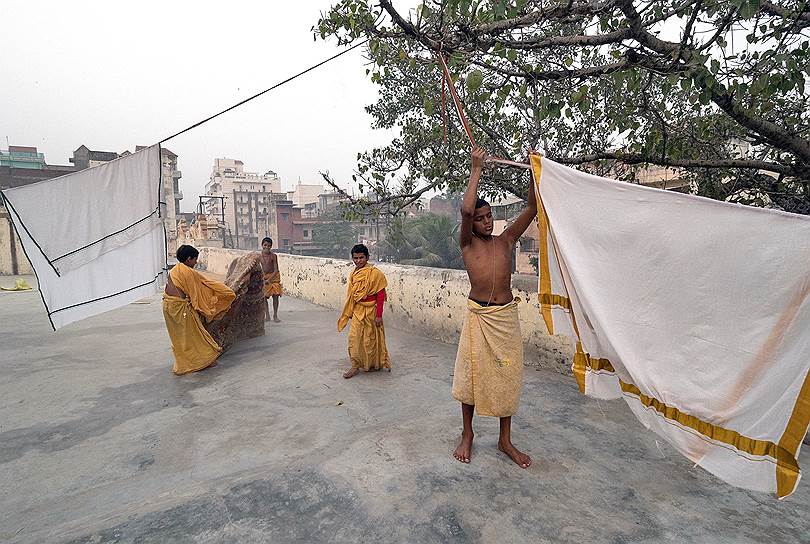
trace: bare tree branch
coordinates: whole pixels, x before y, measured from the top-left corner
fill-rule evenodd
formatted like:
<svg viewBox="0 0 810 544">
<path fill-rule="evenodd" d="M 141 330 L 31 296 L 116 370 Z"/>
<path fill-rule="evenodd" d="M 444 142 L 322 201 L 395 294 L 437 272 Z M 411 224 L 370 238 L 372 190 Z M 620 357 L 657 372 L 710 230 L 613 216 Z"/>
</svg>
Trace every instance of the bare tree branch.
<svg viewBox="0 0 810 544">
<path fill-rule="evenodd" d="M 786 19 L 795 19 L 799 24 L 800 29 L 810 26 L 810 14 L 806 1 L 803 5 L 801 10 L 797 12 L 793 11 L 767 0 L 760 0 L 760 11 L 768 14 Z"/>
<path fill-rule="evenodd" d="M 613 160 L 628 164 L 652 164 L 661 166 L 689 168 L 726 169 L 734 168 L 760 170 L 793 176 L 797 176 L 800 172 L 797 168 L 786 165 L 766 161 L 737 159 L 716 159 L 704 160 L 674 159 L 663 157 L 654 157 L 638 154 L 615 152 L 604 152 L 588 154 L 574 157 L 550 157 L 553 161 L 571 165 L 578 165 L 603 160 Z"/>
<path fill-rule="evenodd" d="M 619 43 L 631 37 L 631 33 L 629 29 L 622 29 L 604 34 L 590 35 L 572 35 L 547 37 L 539 37 L 535 39 L 515 40 L 482 40 L 478 42 L 478 46 L 472 49 L 477 50 L 482 46 L 486 48 L 493 47 L 499 43 L 505 47 L 513 49 L 528 50 L 535 50 L 559 47 L 562 46 L 599 46 L 614 43 Z M 464 46 L 458 46 L 458 49 L 464 49 Z"/>
<path fill-rule="evenodd" d="M 544 20 L 568 18 L 573 15 L 595 15 L 609 10 L 614 2 L 606 2 L 601 8 L 597 8 L 594 2 L 584 1 L 580 2 L 569 2 L 565 5 L 560 4 L 550 9 L 541 8 L 528 14 L 516 18 L 503 20 L 477 26 L 471 33 L 478 36 L 485 35 L 493 35 L 501 32 L 533 26 Z"/>
<path fill-rule="evenodd" d="M 718 83 L 708 84 L 715 79 L 703 65 L 698 66 L 684 67 L 684 70 L 693 74 L 693 78 L 701 88 L 711 93 L 711 100 L 739 124 L 763 137 L 777 147 L 790 151 L 806 164 L 810 165 L 810 141 L 802 139 L 779 126 L 753 113 L 736 102 L 726 89 Z M 676 53 L 687 61 L 696 53 L 688 48 L 681 49 L 680 45 L 660 39 L 645 29 L 631 0 L 621 0 L 620 6 L 628 20 L 635 39 L 641 44 L 655 52 L 664 55 Z M 648 64 L 658 64 L 663 69 L 667 69 L 665 65 L 650 59 Z"/>
</svg>

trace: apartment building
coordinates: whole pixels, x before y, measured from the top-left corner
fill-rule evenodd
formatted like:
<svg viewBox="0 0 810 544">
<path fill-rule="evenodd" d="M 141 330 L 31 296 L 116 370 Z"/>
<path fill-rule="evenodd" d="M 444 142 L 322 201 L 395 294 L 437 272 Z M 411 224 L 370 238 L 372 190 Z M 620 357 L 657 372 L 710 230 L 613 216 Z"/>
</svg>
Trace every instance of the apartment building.
<svg viewBox="0 0 810 544">
<path fill-rule="evenodd" d="M 263 174 L 245 171 L 243 161 L 234 159 L 218 158 L 214 160 L 212 172 L 206 185 L 206 195 L 220 198 L 213 198 L 208 201 L 205 211 L 208 215 L 216 217 L 224 216 L 225 222 L 224 227 L 235 247 L 245 249 L 258 249 L 262 238 L 269 235 L 268 213 L 272 202 L 279 199 L 286 199 L 286 193 L 282 193 L 281 180 L 275 172 L 268 171 Z"/>
</svg>

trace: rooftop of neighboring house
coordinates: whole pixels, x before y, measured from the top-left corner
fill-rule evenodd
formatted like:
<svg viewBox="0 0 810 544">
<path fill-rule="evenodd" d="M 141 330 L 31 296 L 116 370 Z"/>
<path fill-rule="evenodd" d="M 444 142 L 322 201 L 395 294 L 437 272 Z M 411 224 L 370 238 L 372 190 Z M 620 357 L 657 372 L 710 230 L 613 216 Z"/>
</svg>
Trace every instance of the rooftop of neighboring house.
<svg viewBox="0 0 810 544">
<path fill-rule="evenodd" d="M 161 155 L 168 156 L 174 158 L 179 157 L 177 155 L 167 148 L 161 146 Z M 138 152 L 151 146 L 135 145 L 135 152 Z M 120 154 L 125 157 L 125 153 L 130 153 L 126 151 Z"/>
<path fill-rule="evenodd" d="M 104 151 L 90 150 L 86 145 L 82 145 L 74 151 L 74 157 L 70 158 L 70 162 L 75 163 L 75 159 L 77 155 L 86 153 L 89 160 L 100 161 L 111 161 L 119 158 L 119 154 L 116 152 Z"/>
<path fill-rule="evenodd" d="M 17 146 L 9 145 L 7 150 L 11 153 L 20 153 L 37 154 L 38 152 L 37 147 L 27 146 Z"/>
</svg>

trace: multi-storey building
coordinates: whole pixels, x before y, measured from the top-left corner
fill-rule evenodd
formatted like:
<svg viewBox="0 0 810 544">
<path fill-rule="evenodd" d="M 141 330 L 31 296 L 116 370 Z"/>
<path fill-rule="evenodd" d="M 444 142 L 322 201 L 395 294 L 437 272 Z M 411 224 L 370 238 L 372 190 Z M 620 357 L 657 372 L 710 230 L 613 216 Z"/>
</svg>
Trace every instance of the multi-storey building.
<svg viewBox="0 0 810 544">
<path fill-rule="evenodd" d="M 282 252 L 292 252 L 295 241 L 295 223 L 301 220 L 301 208 L 295 207 L 292 201 L 284 199 L 282 195 L 277 195 L 277 197 L 270 202 L 268 209 L 268 230 L 266 235 L 273 239 L 274 243 L 274 248 Z"/>
<path fill-rule="evenodd" d="M 179 187 L 179 181 L 182 175 L 178 167 L 178 156 L 167 148 L 161 147 L 161 177 L 163 185 L 163 192 L 166 209 L 164 220 L 167 238 L 167 246 L 169 254 L 173 255 L 178 246 L 178 219 L 180 212 L 180 205 L 183 195 Z M 73 152 L 73 157 L 69 159 L 77 171 L 103 164 L 131 154 L 128 150 L 120 152 L 90 150 L 86 145 L 82 145 Z M 146 146 L 135 145 L 135 152 L 145 149 Z"/>
<path fill-rule="evenodd" d="M 216 197 L 209 200 L 204 211 L 212 217 L 224 217 L 224 228 L 227 232 L 227 238 L 233 241 L 234 247 L 245 249 L 258 249 L 262 238 L 269 235 L 268 209 L 274 200 L 283 199 L 287 196 L 281 193 L 281 180 L 275 172 L 269 171 L 262 174 L 244 171 L 244 163 L 240 160 L 220 158 L 214 160 L 212 172 L 206 185 L 206 195 Z"/>
<path fill-rule="evenodd" d="M 9 146 L 9 150 L 0 150 L 0 189 L 16 187 L 64 175 L 77 170 L 74 166 L 66 165 L 52 165 L 46 163 L 44 154 L 39 152 L 36 147 L 22 146 Z"/>
<path fill-rule="evenodd" d="M 68 160 L 73 163 L 77 170 L 81 170 L 99 165 L 116 159 L 129 153 L 125 151 L 122 155 L 116 152 L 104 151 L 98 151 L 90 150 L 86 145 L 82 145 L 73 152 L 73 157 Z"/>
<path fill-rule="evenodd" d="M 164 192 L 167 212 L 165 220 L 167 236 L 168 251 L 171 255 L 175 252 L 178 246 L 178 233 L 177 229 L 178 223 L 178 218 L 181 212 L 180 202 L 183 198 L 183 194 L 179 187 L 179 181 L 182 176 L 182 172 L 178 169 L 178 156 L 168 149 L 161 147 L 161 175 L 164 188 Z"/>
<path fill-rule="evenodd" d="M 303 208 L 308 204 L 314 204 L 319 202 L 320 196 L 324 191 L 323 186 L 318 184 L 303 184 L 299 181 L 294 190 L 287 192 L 287 200 L 291 201 L 297 207 Z"/>
<path fill-rule="evenodd" d="M 46 165 L 43 153 L 39 153 L 36 147 L 22 146 L 9 146 L 8 150 L 0 150 L 0 166 L 22 169 L 33 169 L 40 170 L 45 169 Z"/>
</svg>

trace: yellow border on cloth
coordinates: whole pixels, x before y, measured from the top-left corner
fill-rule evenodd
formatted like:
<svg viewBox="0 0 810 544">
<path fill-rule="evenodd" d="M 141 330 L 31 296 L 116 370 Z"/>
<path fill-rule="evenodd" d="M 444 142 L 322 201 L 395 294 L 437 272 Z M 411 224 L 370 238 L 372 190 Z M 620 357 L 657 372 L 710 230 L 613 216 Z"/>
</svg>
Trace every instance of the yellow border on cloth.
<svg viewBox="0 0 810 544">
<path fill-rule="evenodd" d="M 539 186 L 542 173 L 542 156 L 535 154 L 530 154 L 530 160 L 537 196 L 537 215 L 539 231 L 540 253 L 538 257 L 538 264 L 540 276 L 538 297 L 541 307 L 541 312 L 549 334 L 554 335 L 554 329 L 550 302 L 546 302 L 552 298 L 550 270 L 548 235 L 549 231 L 547 218 L 543 203 L 539 196 Z"/>
<path fill-rule="evenodd" d="M 538 299 L 541 304 L 545 304 L 553 306 L 559 306 L 567 310 L 571 310 L 571 304 L 570 300 L 566 297 L 556 294 L 538 293 Z"/>
<path fill-rule="evenodd" d="M 618 380 L 623 393 L 633 396 L 646 407 L 654 409 L 663 417 L 695 431 L 706 438 L 732 446 L 737 450 L 753 455 L 770 457 L 776 461 L 777 496 L 781 499 L 793 493 L 801 475 L 796 456 L 810 422 L 810 371 L 805 378 L 790 418 L 779 443 L 746 437 L 735 431 L 718 426 L 685 413 L 643 393 L 633 384 Z M 560 306 L 570 311 L 573 328 L 578 339 L 573 364 L 573 372 L 581 392 L 585 393 L 585 378 L 588 371 L 616 372 L 608 359 L 594 358 L 584 351 L 571 302 L 569 298 L 552 293 L 548 240 L 549 222 L 540 194 L 540 183 L 542 172 L 542 156 L 532 154 L 530 160 L 537 194 L 538 210 L 538 221 L 541 254 L 537 257 L 540 276 L 538 295 L 542 315 L 550 335 L 554 334 L 552 306 Z"/>
<path fill-rule="evenodd" d="M 798 433 L 798 441 L 786 446 L 784 436 L 779 444 L 769 441 L 750 438 L 737 432 L 705 421 L 681 411 L 641 392 L 637 386 L 617 378 L 622 391 L 634 397 L 645 407 L 653 409 L 666 419 L 676 422 L 682 426 L 693 430 L 706 438 L 729 445 L 742 452 L 761 457 L 770 457 L 776 461 L 777 496 L 781 499 L 793 493 L 801 473 L 795 455 L 803 436 Z M 583 351 L 579 341 L 574 360 L 587 371 L 616 372 L 608 359 L 592 357 Z M 796 409 L 787 428 L 799 429 L 802 410 Z M 810 394 L 810 375 L 809 373 L 797 403 L 797 408 L 808 399 L 801 398 L 806 394 Z"/>
<path fill-rule="evenodd" d="M 538 265 L 540 277 L 538 292 L 538 300 L 543 318 L 549 334 L 554 335 L 554 329 L 552 311 L 552 306 L 558 305 L 566 310 L 572 310 L 570 298 L 552 293 L 550 270 L 549 223 L 540 192 L 540 183 L 542 175 L 542 156 L 538 154 L 530 154 L 530 161 L 536 190 L 538 209 L 537 215 L 540 243 L 540 253 L 538 257 Z M 573 371 L 581 392 L 585 394 L 585 378 L 586 366 L 583 359 L 575 357 Z M 570 315 L 573 327 L 578 339 L 579 335 L 575 314 L 571 311 Z M 582 352 L 581 345 L 578 341 L 577 352 Z"/>
<path fill-rule="evenodd" d="M 789 421 L 779 443 L 780 451 L 785 451 L 790 454 L 790 459 L 794 461 L 802 441 L 810 424 L 810 371 L 805 378 Z M 781 499 L 793 493 L 799 480 L 800 474 L 794 472 L 781 470 L 783 466 L 779 465 L 777 469 L 777 494 Z"/>
</svg>

